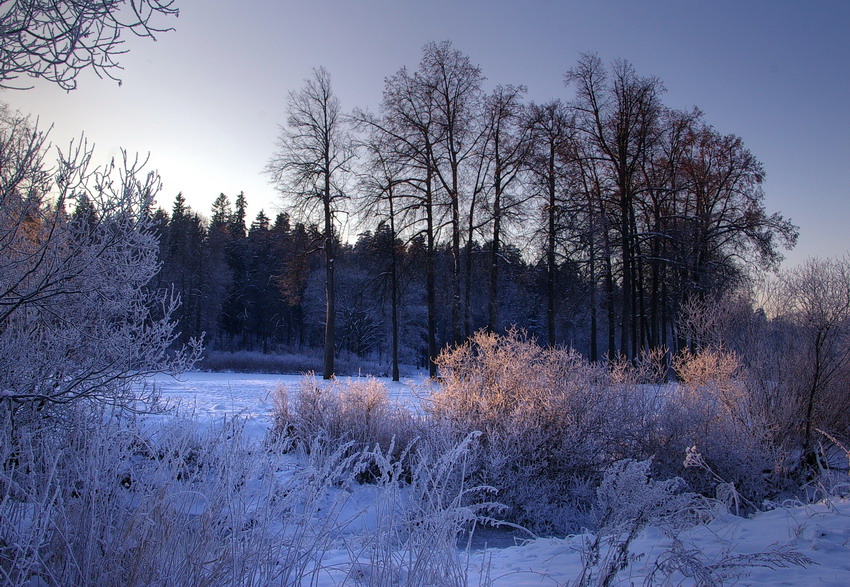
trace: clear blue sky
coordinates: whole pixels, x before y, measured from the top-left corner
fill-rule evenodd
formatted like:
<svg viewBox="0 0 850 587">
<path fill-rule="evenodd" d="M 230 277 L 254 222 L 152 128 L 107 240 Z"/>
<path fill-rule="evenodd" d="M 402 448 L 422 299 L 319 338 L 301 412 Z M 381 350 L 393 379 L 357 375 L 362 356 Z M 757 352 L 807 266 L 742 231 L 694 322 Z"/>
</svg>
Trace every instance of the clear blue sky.
<svg viewBox="0 0 850 587">
<path fill-rule="evenodd" d="M 838 256 L 850 251 L 850 35 L 850 0 L 735 0 L 512 1 L 376 0 L 274 1 L 178 0 L 181 13 L 173 32 L 161 35 L 157 43 L 129 39 L 122 86 L 89 74 L 80 78 L 79 89 L 69 94 L 41 82 L 30 92 L 0 92 L 0 99 L 53 125 L 53 144 L 64 145 L 84 129 L 104 158 L 124 149 L 151 154 L 151 165 L 160 171 L 165 186 L 158 203 L 168 209 L 180 190 L 193 208 L 206 215 L 214 198 L 222 191 L 232 199 L 244 190 L 251 219 L 262 206 L 270 217 L 283 204 L 261 172 L 272 153 L 279 123 L 284 122 L 286 92 L 299 87 L 315 66 L 326 66 L 345 110 L 358 106 L 375 109 L 381 98 L 383 79 L 404 66 L 416 68 L 425 42 L 449 40 L 482 68 L 490 83 L 526 84 L 530 100 L 569 99 L 571 92 L 562 83 L 563 73 L 574 65 L 581 52 L 597 52 L 606 63 L 621 57 L 633 62 L 639 74 L 659 76 L 668 90 L 663 101 L 674 108 L 700 107 L 718 131 L 737 134 L 766 167 L 767 209 L 781 212 L 802 228 L 798 248 L 787 255 L 790 264 L 811 256 Z"/>
</svg>

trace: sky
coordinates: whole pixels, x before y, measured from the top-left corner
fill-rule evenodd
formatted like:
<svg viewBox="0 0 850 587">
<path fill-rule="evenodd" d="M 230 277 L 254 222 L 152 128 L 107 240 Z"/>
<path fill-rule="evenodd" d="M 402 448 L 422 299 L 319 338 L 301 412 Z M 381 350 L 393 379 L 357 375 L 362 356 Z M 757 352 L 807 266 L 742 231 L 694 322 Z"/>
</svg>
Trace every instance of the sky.
<svg viewBox="0 0 850 587">
<path fill-rule="evenodd" d="M 87 72 L 79 78 L 78 89 L 69 93 L 41 81 L 28 91 L 0 91 L 0 100 L 53 126 L 50 136 L 54 145 L 65 146 L 83 130 L 103 161 L 125 150 L 150 156 L 149 166 L 158 170 L 164 183 L 157 203 L 168 210 L 180 191 L 190 206 L 206 216 L 219 192 L 233 200 L 244 191 L 252 219 L 261 208 L 272 218 L 285 204 L 263 172 L 285 118 L 287 93 L 300 88 L 316 66 L 328 69 L 343 109 L 378 109 L 385 79 L 404 66 L 415 70 L 426 42 L 449 40 L 479 66 L 487 78 L 485 89 L 504 83 L 527 85 L 529 101 L 570 100 L 573 91 L 563 85 L 563 75 L 584 52 L 595 52 L 607 63 L 620 58 L 631 62 L 640 76 L 657 76 L 667 89 L 662 102 L 673 108 L 699 107 L 718 132 L 738 134 L 766 169 L 766 208 L 781 213 L 801 228 L 797 247 L 786 255 L 786 267 L 812 257 L 837 257 L 850 252 L 850 74 L 850 0 L 599 0 L 578 2 L 571 0 L 343 0 L 279 1 L 177 0 L 180 17 L 162 21 L 176 28 L 153 41 L 129 38 L 120 85 Z"/>
</svg>

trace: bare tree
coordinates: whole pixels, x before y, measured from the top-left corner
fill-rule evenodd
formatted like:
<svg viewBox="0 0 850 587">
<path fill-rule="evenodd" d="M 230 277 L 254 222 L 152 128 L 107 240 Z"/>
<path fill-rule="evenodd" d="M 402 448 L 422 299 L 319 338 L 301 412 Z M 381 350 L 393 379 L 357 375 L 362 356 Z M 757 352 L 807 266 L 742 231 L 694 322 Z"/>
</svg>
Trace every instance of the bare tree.
<svg viewBox="0 0 850 587">
<path fill-rule="evenodd" d="M 683 219 L 682 232 L 678 243 L 682 256 L 681 264 L 687 289 L 692 291 L 709 292 L 723 282 L 734 268 L 734 260 L 742 260 L 775 270 L 782 258 L 777 245 L 792 248 L 797 240 L 797 227 L 777 213 L 768 214 L 764 206 L 765 195 L 762 186 L 765 176 L 762 164 L 745 146 L 741 138 L 734 135 L 722 135 L 701 120 L 695 120 L 689 129 L 688 143 L 681 166 L 682 178 L 685 185 L 682 191 L 679 217 Z"/>
<path fill-rule="evenodd" d="M 803 462 L 812 467 L 816 462 L 816 433 L 818 428 L 846 438 L 849 433 L 850 401 L 847 392 L 847 383 L 850 378 L 850 259 L 845 258 L 839 260 L 811 259 L 782 275 L 773 301 L 776 319 L 791 326 L 793 347 L 785 349 L 784 360 L 792 364 L 792 376 L 787 379 L 786 400 L 794 402 L 799 406 L 799 431 L 802 435 Z"/>
<path fill-rule="evenodd" d="M 638 242 L 636 238 L 635 202 L 639 189 L 639 167 L 657 133 L 657 123 L 662 108 L 659 97 L 665 88 L 657 78 L 638 76 L 632 65 L 624 61 L 616 62 L 609 73 L 597 55 L 585 54 L 576 66 L 566 74 L 566 82 L 576 85 L 577 94 L 573 106 L 576 113 L 577 129 L 593 148 L 593 157 L 605 163 L 610 181 L 610 214 L 619 233 L 619 252 L 621 256 L 622 298 L 620 353 L 631 358 L 637 350 L 638 334 L 637 287 L 638 283 L 636 262 Z"/>
<path fill-rule="evenodd" d="M 541 105 L 532 104 L 529 110 L 527 123 L 533 133 L 533 151 L 529 160 L 530 169 L 535 178 L 541 198 L 544 217 L 542 233 L 545 241 L 546 291 L 547 309 L 546 313 L 547 339 L 549 346 L 554 347 L 556 343 L 556 287 L 557 259 L 556 255 L 558 235 L 561 229 L 559 218 L 562 207 L 561 188 L 563 174 L 561 154 L 573 137 L 573 122 L 567 108 L 559 101 L 552 101 Z"/>
<path fill-rule="evenodd" d="M 382 144 L 396 154 L 406 169 L 406 185 L 412 189 L 406 210 L 426 225 L 419 232 L 425 241 L 425 271 L 427 322 L 427 346 L 429 375 L 433 378 L 437 376 L 435 360 L 437 356 L 436 260 L 436 242 L 438 226 L 435 192 L 435 139 L 436 115 L 435 96 L 433 90 L 420 82 L 418 75 L 409 73 L 405 67 L 386 79 L 383 100 L 381 106 L 382 115 L 379 119 L 358 112 L 355 116 L 359 122 L 383 136 Z"/>
<path fill-rule="evenodd" d="M 128 32 L 138 37 L 154 39 L 156 34 L 172 30 L 160 26 L 156 21 L 161 17 L 179 15 L 174 0 L 7 0 L 0 3 L 0 88 L 24 89 L 14 83 L 22 76 L 45 79 L 67 90 L 76 89 L 78 74 L 87 68 L 92 70 L 99 76 L 121 82 L 115 73 L 122 68 L 116 59 L 126 51 L 122 34 Z"/>
<path fill-rule="evenodd" d="M 394 149 L 400 144 L 385 130 L 387 125 L 363 113 L 354 115 L 366 129 L 369 137 L 364 144 L 367 155 L 367 167 L 360 179 L 360 185 L 364 195 L 363 210 L 365 215 L 381 218 L 388 230 L 389 244 L 388 250 L 391 305 L 391 331 L 392 377 L 393 381 L 399 381 L 399 268 L 398 249 L 400 201 L 405 196 L 401 191 L 410 185 L 406 173 L 405 157 Z"/>
<path fill-rule="evenodd" d="M 670 298 L 677 299 L 678 289 L 671 293 L 671 278 L 676 275 L 673 251 L 678 221 L 687 214 L 680 207 L 689 182 L 683 175 L 683 166 L 689 147 L 691 130 L 702 114 L 696 107 L 689 111 L 665 110 L 662 115 L 661 134 L 641 164 L 641 170 L 644 194 L 638 201 L 639 221 L 642 225 L 641 239 L 649 244 L 644 248 L 642 262 L 649 267 L 649 309 L 646 314 L 649 348 L 670 348 L 668 341 L 668 330 L 672 333 L 675 329 L 672 325 L 678 314 L 678 308 L 671 307 Z"/>
<path fill-rule="evenodd" d="M 416 80 L 430 97 L 434 123 L 430 128 L 435 134 L 431 137 L 433 166 L 436 178 L 445 195 L 450 217 L 452 264 L 451 292 L 452 296 L 451 325 L 452 343 L 459 343 L 462 337 L 461 324 L 461 274 L 460 265 L 461 217 L 460 210 L 464 167 L 473 157 L 483 134 L 479 116 L 482 103 L 481 85 L 484 79 L 479 67 L 472 65 L 468 57 L 445 41 L 440 43 L 428 43 L 425 47 Z"/>
<path fill-rule="evenodd" d="M 349 164 L 354 155 L 354 148 L 340 109 L 339 101 L 332 90 L 330 75 L 324 68 L 318 68 L 300 90 L 289 92 L 287 125 L 281 129 L 277 150 L 267 165 L 266 170 L 272 181 L 285 196 L 291 198 L 294 207 L 308 217 L 318 214 L 324 226 L 323 247 L 326 270 L 325 290 L 326 304 L 323 376 L 327 380 L 334 376 L 335 330 L 336 315 L 334 273 L 336 235 L 335 230 L 336 217 L 345 198 L 345 181 L 349 172 Z"/>
<path fill-rule="evenodd" d="M 515 216 L 519 207 L 526 199 L 519 188 L 522 173 L 526 168 L 533 143 L 531 139 L 531 125 L 527 124 L 522 96 L 525 92 L 524 86 L 500 85 L 495 88 L 486 99 L 484 111 L 486 132 L 482 147 L 482 157 L 490 171 L 486 174 L 492 225 L 490 252 L 490 268 L 488 298 L 488 330 L 495 333 L 500 327 L 499 304 L 499 265 L 504 226 L 508 218 Z M 471 255 L 467 256 L 467 264 L 471 264 Z M 473 226 L 472 213 L 470 213 L 470 226 Z M 470 230 L 469 241 L 473 237 Z"/>
<path fill-rule="evenodd" d="M 174 294 L 152 291 L 148 286 L 159 269 L 157 240 L 149 211 L 161 183 L 156 173 L 141 174 L 144 163 L 124 157 L 121 165 L 111 164 L 105 168 L 91 168 L 92 151 L 83 140 L 72 144 L 53 167 L 48 167 L 46 135 L 20 116 L 12 115 L 5 108 L 0 111 L 0 358 L 0 405 L 15 414 L 35 414 L 59 405 L 92 399 L 131 409 L 139 397 L 136 383 L 149 374 L 190 366 L 199 357 L 200 345 L 194 342 L 188 351 L 170 355 L 167 351 L 178 335 L 173 317 L 179 301 Z M 73 215 L 65 209 L 75 204 Z"/>
</svg>

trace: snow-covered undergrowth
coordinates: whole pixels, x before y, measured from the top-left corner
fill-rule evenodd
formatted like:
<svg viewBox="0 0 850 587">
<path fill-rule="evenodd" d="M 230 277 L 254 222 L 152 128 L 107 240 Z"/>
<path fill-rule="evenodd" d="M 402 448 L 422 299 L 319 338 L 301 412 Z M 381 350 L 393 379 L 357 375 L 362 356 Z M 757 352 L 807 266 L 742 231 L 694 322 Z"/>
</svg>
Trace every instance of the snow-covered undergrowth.
<svg viewBox="0 0 850 587">
<path fill-rule="evenodd" d="M 323 382 L 301 377 L 191 373 L 181 382 L 157 381 L 163 402 L 181 404 L 170 414 L 119 417 L 73 408 L 40 421 L 5 420 L 0 455 L 0 583 L 14 585 L 413 585 L 812 584 L 850 585 L 850 504 L 840 497 L 850 493 L 847 471 L 831 471 L 790 492 L 787 479 L 763 473 L 772 451 L 757 445 L 758 434 L 735 422 L 739 388 L 715 357 L 690 366 L 693 375 L 680 386 L 647 385 L 645 372 L 621 365 L 597 370 L 570 353 L 544 351 L 524 341 L 478 338 L 478 347 L 443 357 L 441 384 L 396 384 L 370 379 Z"/>
<path fill-rule="evenodd" d="M 745 584 L 813 583 L 846 584 L 850 576 L 850 503 L 838 500 L 765 512 L 749 519 L 731 515 L 718 503 L 681 490 L 675 482 L 652 480 L 648 462 L 622 461 L 610 467 L 596 491 L 591 515 L 598 530 L 562 538 L 540 538 L 506 548 L 480 550 L 457 538 L 477 524 L 487 524 L 499 511 L 493 489 L 464 482 L 481 438 L 474 434 L 437 455 L 421 449 L 404 460 L 378 449 L 356 450 L 352 441 L 336 445 L 319 439 L 299 450 L 290 441 L 261 441 L 245 433 L 243 417 L 207 423 L 179 418 L 120 419 L 79 415 L 51 426 L 51 434 L 26 434 L 3 438 L 0 487 L 0 571 L 3 585 L 473 585 L 727 584 L 740 579 Z M 368 484 L 357 478 L 368 467 L 372 472 Z"/>
<path fill-rule="evenodd" d="M 5 436 L 0 451 L 0 583 L 11 585 L 203 585 L 376 584 L 461 584 L 468 568 L 456 537 L 485 515 L 487 504 L 466 498 L 489 490 L 465 485 L 463 471 L 474 435 L 441 454 L 417 453 L 404 472 L 378 448 L 358 451 L 349 442 L 336 445 L 317 439 L 307 447 L 295 447 L 288 440 L 257 442 L 244 434 L 242 417 L 209 424 L 180 418 L 111 418 L 100 412 L 96 416 L 80 414 L 50 425 L 50 432 L 34 431 Z M 372 470 L 371 484 L 362 484 L 356 479 L 367 467 Z"/>
<path fill-rule="evenodd" d="M 443 353 L 438 360 L 444 383 L 422 404 L 427 428 L 456 439 L 476 429 L 483 435 L 472 476 L 476 481 L 499 488 L 499 499 L 508 509 L 505 516 L 541 535 L 564 535 L 596 526 L 592 513 L 596 490 L 610 465 L 626 459 L 652 462 L 650 475 L 657 479 L 681 479 L 681 487 L 706 496 L 733 501 L 739 512 L 756 510 L 765 499 L 775 499 L 788 490 L 788 479 L 775 472 L 782 457 L 780 448 L 767 441 L 763 427 L 753 426 L 753 418 L 728 397 L 742 387 L 729 368 L 723 370 L 706 354 L 677 363 L 683 384 L 655 384 L 657 357 L 647 357 L 640 364 L 593 365 L 572 349 L 542 347 L 516 331 L 502 337 L 481 332 L 466 344 Z M 689 447 L 695 459 L 685 459 Z M 697 377 L 710 370 L 712 377 Z"/>
</svg>

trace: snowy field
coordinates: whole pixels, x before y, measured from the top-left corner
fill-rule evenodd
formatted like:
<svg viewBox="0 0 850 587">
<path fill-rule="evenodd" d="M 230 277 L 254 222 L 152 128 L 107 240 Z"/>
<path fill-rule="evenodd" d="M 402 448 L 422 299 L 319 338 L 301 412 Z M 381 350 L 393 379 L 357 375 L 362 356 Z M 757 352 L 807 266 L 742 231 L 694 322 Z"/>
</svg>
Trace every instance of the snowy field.
<svg viewBox="0 0 850 587">
<path fill-rule="evenodd" d="M 253 437 L 261 436 L 271 427 L 274 404 L 274 392 L 279 387 L 283 387 L 291 394 L 297 393 L 305 376 L 299 375 L 266 374 L 258 373 L 217 373 L 191 371 L 182 374 L 177 378 L 167 375 L 158 375 L 147 380 L 149 385 L 155 385 L 165 405 L 177 407 L 181 414 L 193 414 L 199 419 L 212 421 L 239 415 L 246 418 L 246 431 Z M 415 405 L 419 386 L 424 382 L 424 376 L 416 379 L 394 382 L 389 379 L 380 379 L 386 385 L 390 399 Z"/>
<path fill-rule="evenodd" d="M 750 519 L 720 513 L 712 523 L 678 533 L 675 545 L 670 537 L 652 527 L 644 531 L 630 544 L 631 564 L 618 575 L 616 584 L 630 585 L 659 584 L 688 585 L 706 584 L 767 585 L 850 585 L 850 501 L 832 500 L 812 505 L 794 505 L 758 514 Z M 183 414 L 193 413 L 199 420 L 214 420 L 237 415 L 247 418 L 246 427 L 250 435 L 260 440 L 272 421 L 273 391 L 282 385 L 292 393 L 297 393 L 302 377 L 281 375 L 189 372 L 177 379 L 161 376 L 153 380 L 164 401 L 179 405 Z M 486 547 L 479 541 L 473 551 L 464 555 L 469 585 L 535 586 L 573 584 L 581 574 L 583 553 L 587 551 L 588 536 L 574 536 L 563 539 L 543 538 L 506 545 L 504 536 L 494 535 L 498 548 Z M 329 570 L 321 575 L 320 585 L 358 585 L 371 583 L 369 564 L 351 565 L 350 546 L 326 553 L 323 562 Z M 402 402 L 416 403 L 421 379 L 417 382 L 386 383 L 391 397 Z M 348 500 L 349 515 L 355 517 L 369 511 L 370 488 L 366 486 L 354 491 Z M 670 573 L 670 568 L 681 568 L 690 576 L 677 572 Z M 806 565 L 792 564 L 795 558 Z"/>
</svg>

